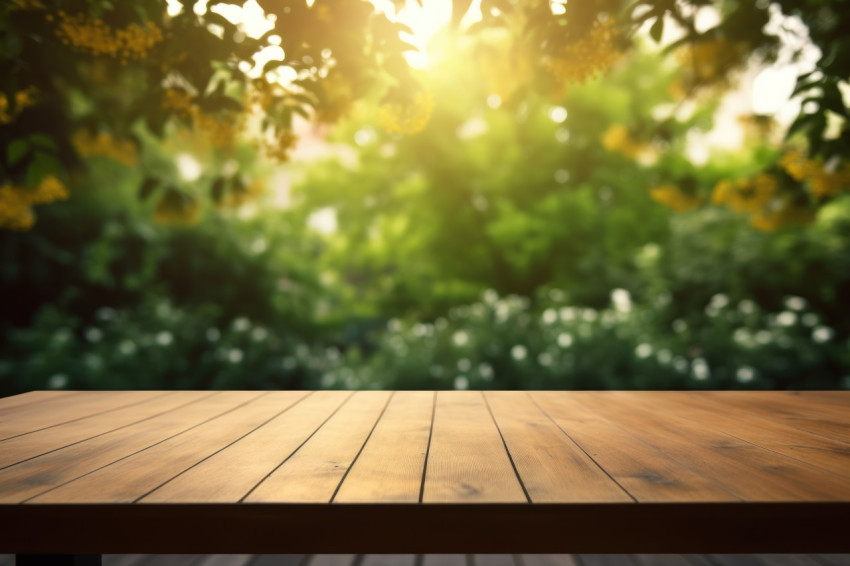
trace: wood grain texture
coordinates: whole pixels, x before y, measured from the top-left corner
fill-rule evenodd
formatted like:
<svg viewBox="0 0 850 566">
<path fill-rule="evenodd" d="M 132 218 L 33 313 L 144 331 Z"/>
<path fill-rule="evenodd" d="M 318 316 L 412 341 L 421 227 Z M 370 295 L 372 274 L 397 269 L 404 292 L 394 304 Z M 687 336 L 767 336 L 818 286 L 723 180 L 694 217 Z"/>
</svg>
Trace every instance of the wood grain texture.
<svg viewBox="0 0 850 566">
<path fill-rule="evenodd" d="M 54 489 L 32 499 L 33 503 L 71 503 L 75 502 L 98 503 L 129 503 L 137 500 L 175 476 L 259 426 L 295 402 L 302 394 L 295 392 L 228 392 L 223 395 L 233 402 L 234 408 L 183 433 L 177 435 Z"/>
<path fill-rule="evenodd" d="M 177 411 L 173 410 L 153 418 L 41 456 L 0 470 L 0 503 L 14 503 L 21 502 L 120 460 L 188 430 L 206 421 L 233 409 L 238 399 L 219 393 L 201 392 L 206 395 L 199 400 Z"/>
<path fill-rule="evenodd" d="M 689 552 L 850 552 L 850 471 L 845 440 L 850 424 L 848 392 L 306 392 L 235 392 L 40 392 L 0 402 L 0 414 L 8 429 L 28 431 L 0 442 L 0 461 L 13 462 L 0 470 L 0 552 L 90 553 L 95 552 L 225 553 L 420 552 L 624 552 L 628 553 Z M 578 556 L 579 566 L 601 559 L 600 566 L 618 559 Z M 633 555 L 634 565 L 645 566 L 663 559 Z M 807 557 L 784 558 L 788 566 L 803 566 Z M 475 556 L 466 554 L 463 566 L 477 566 Z M 353 566 L 369 566 L 359 554 Z"/>
<path fill-rule="evenodd" d="M 350 396 L 348 392 L 336 391 L 314 392 L 309 398 L 303 399 L 251 433 L 179 475 L 140 500 L 144 503 L 160 502 L 237 502 L 245 496 L 273 470 L 291 455 Z"/>
<path fill-rule="evenodd" d="M 850 478 L 824 472 L 812 466 L 741 440 L 719 431 L 707 428 L 698 422 L 683 418 L 664 410 L 662 394 L 649 395 L 632 392 L 607 392 L 603 397 L 589 392 L 572 392 L 577 399 L 610 420 L 631 431 L 646 443 L 667 454 L 681 464 L 703 475 L 733 494 L 747 501 L 850 501 Z"/>
<path fill-rule="evenodd" d="M 370 434 L 391 396 L 391 392 L 375 391 L 362 391 L 354 394 L 316 433 L 310 440 L 262 481 L 244 500 L 248 502 L 278 502 L 329 503 L 348 469 L 354 461 Z"/>
<path fill-rule="evenodd" d="M 0 441 L 5 439 L 59 425 L 100 413 L 119 410 L 123 408 L 165 394 L 160 391 L 131 391 L 101 392 L 82 392 L 72 396 L 64 394 L 46 398 L 43 402 L 22 405 L 11 410 L 0 412 Z"/>
<path fill-rule="evenodd" d="M 845 443 L 792 427 L 781 420 L 771 420 L 755 415 L 750 411 L 741 411 L 718 402 L 681 392 L 671 392 L 657 398 L 658 404 L 680 416 L 699 423 L 703 426 L 715 428 L 742 440 L 816 466 L 840 475 L 846 474 L 850 467 L 850 444 Z"/>
<path fill-rule="evenodd" d="M 61 426 L 53 427 L 3 441 L 0 453 L 0 469 L 17 463 L 133 424 L 175 409 L 210 395 L 207 391 L 179 391 L 152 397 L 130 406 L 73 421 Z"/>
<path fill-rule="evenodd" d="M 783 392 L 706 392 L 704 396 L 724 406 L 737 408 L 742 411 L 763 417 L 773 422 L 781 422 L 795 428 L 842 442 L 850 443 L 850 413 L 844 408 L 833 403 L 818 403 L 813 396 L 801 394 L 793 395 Z M 846 398 L 846 392 L 839 396 Z M 840 395 L 832 395 L 833 398 Z"/>
<path fill-rule="evenodd" d="M 434 422 L 423 493 L 423 502 L 505 502 L 520 503 L 528 501 L 511 462 L 495 423 L 480 392 L 467 391 L 463 392 L 437 392 Z"/>
<path fill-rule="evenodd" d="M 485 397 L 522 481 L 532 502 L 629 502 L 634 500 L 537 406 L 528 395 L 514 392 L 486 392 Z"/>
<path fill-rule="evenodd" d="M 642 441 L 628 430 L 613 423 L 591 409 L 576 396 L 566 392 L 534 392 L 530 395 L 544 411 L 630 494 L 639 502 L 682 502 L 739 501 L 740 499 L 711 480 L 684 466 L 657 448 Z"/>
<path fill-rule="evenodd" d="M 17 409 L 26 405 L 43 402 L 49 400 L 57 400 L 64 396 L 67 400 L 71 399 L 69 396 L 79 392 L 69 391 L 51 391 L 37 390 L 6 397 L 0 398 L 0 411 L 7 412 Z"/>
<path fill-rule="evenodd" d="M 430 435 L 435 392 L 396 392 L 390 402 L 385 412 L 359 457 L 342 484 L 334 499 L 334 503 L 369 502 L 419 502 L 423 473 Z"/>
</svg>

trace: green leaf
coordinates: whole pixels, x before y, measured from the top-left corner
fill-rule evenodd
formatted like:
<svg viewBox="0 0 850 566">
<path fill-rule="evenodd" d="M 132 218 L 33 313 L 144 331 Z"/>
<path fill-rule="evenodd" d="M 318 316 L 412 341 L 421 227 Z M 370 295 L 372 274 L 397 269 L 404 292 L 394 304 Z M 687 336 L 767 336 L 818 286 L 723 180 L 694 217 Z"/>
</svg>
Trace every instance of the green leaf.
<svg viewBox="0 0 850 566">
<path fill-rule="evenodd" d="M 659 15 L 656 20 L 653 24 L 650 29 L 650 36 L 654 39 L 656 43 L 660 42 L 663 33 L 664 23 L 664 19 L 663 15 Z"/>
<path fill-rule="evenodd" d="M 30 147 L 28 141 L 24 139 L 15 139 L 7 146 L 6 159 L 7 163 L 10 167 L 17 164 L 29 153 Z"/>
<path fill-rule="evenodd" d="M 211 184 L 211 195 L 213 200 L 216 204 L 220 204 L 223 200 L 225 189 L 225 180 L 223 177 L 219 177 Z"/>
<path fill-rule="evenodd" d="M 62 163 L 54 156 L 50 154 L 42 152 L 36 152 L 34 157 L 27 170 L 26 181 L 27 186 L 32 187 L 37 187 L 47 175 L 61 175 L 63 168 Z"/>
<path fill-rule="evenodd" d="M 149 177 L 144 179 L 139 189 L 138 196 L 139 200 L 143 201 L 150 197 L 151 194 L 156 191 L 159 187 L 159 180 L 155 178 Z"/>
</svg>

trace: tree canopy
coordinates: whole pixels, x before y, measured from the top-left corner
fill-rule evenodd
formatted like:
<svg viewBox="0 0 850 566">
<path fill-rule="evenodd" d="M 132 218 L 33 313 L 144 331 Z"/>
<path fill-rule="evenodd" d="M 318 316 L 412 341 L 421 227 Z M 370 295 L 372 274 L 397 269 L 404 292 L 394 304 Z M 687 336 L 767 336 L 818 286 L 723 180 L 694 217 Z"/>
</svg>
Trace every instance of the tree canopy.
<svg viewBox="0 0 850 566">
<path fill-rule="evenodd" d="M 291 125 L 294 114 L 331 124 L 348 114 L 355 100 L 381 100 L 382 110 L 375 120 L 389 131 L 412 134 L 424 128 L 434 107 L 448 102 L 434 99 L 405 61 L 410 29 L 363 0 L 259 0 L 267 30 L 256 36 L 226 10 L 246 5 L 244 1 L 112 2 L 105 0 L 14 0 L 0 10 L 3 49 L 0 88 L 0 137 L 3 147 L 0 227 L 26 230 L 34 224 L 33 207 L 68 197 L 68 190 L 84 181 L 82 161 L 93 155 L 104 155 L 144 170 L 139 196 L 157 198 L 157 217 L 164 222 L 190 221 L 197 216 L 199 199 L 219 203 L 251 196 L 250 176 L 237 149 L 240 140 L 250 140 L 256 152 L 285 162 L 297 140 Z M 800 114 L 788 130 L 788 150 L 752 177 L 732 179 L 706 192 L 687 179 L 672 179 L 655 189 L 656 198 L 678 210 L 710 200 L 752 215 L 754 225 L 769 230 L 789 221 L 802 220 L 847 188 L 850 170 L 845 158 L 848 150 L 847 104 L 841 90 L 849 74 L 845 16 L 840 3 L 817 0 L 769 2 L 690 0 L 560 2 L 517 0 L 452 0 L 452 24 L 455 35 L 483 38 L 477 60 L 492 67 L 488 85 L 479 95 L 498 95 L 508 105 L 532 93 L 555 101 L 572 87 L 604 75 L 648 36 L 661 43 L 666 29 L 675 28 L 675 40 L 664 43 L 664 54 L 684 69 L 675 89 L 677 102 L 704 97 L 706 91 L 729 85 L 730 77 L 751 60 L 775 61 L 787 29 L 768 27 L 771 9 L 801 19 L 812 46 L 821 52 L 814 69 L 798 77 L 795 93 L 804 96 Z M 203 172 L 203 190 L 183 187 L 149 141 L 163 138 L 176 129 L 193 131 L 213 147 L 219 167 Z M 608 134 L 608 145 L 634 155 L 642 144 L 667 142 L 675 129 L 669 116 L 614 128 Z M 698 14 L 708 7 L 720 14 L 714 25 L 699 26 Z"/>
</svg>

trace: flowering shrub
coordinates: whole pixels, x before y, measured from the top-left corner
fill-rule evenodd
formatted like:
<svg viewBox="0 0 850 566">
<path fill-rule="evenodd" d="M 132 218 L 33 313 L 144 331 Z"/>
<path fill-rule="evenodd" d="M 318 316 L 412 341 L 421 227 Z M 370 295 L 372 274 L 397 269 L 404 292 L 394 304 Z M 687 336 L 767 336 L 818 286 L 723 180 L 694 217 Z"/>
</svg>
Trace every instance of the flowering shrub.
<svg viewBox="0 0 850 566">
<path fill-rule="evenodd" d="M 726 294 L 715 294 L 697 316 L 669 319 L 670 296 L 662 293 L 645 304 L 633 303 L 628 290 L 614 289 L 609 306 L 601 309 L 573 306 L 564 291 L 553 289 L 539 294 L 535 301 L 516 296 L 500 296 L 493 290 L 486 291 L 480 301 L 452 309 L 447 316 L 428 323 L 391 320 L 377 343 L 377 353 L 365 360 L 357 350 L 349 352 L 320 377 L 319 385 L 324 388 L 483 389 L 677 389 L 791 388 L 850 388 L 850 338 L 838 336 L 800 296 L 786 296 L 784 310 L 769 313 L 747 298 L 733 303 Z"/>
</svg>

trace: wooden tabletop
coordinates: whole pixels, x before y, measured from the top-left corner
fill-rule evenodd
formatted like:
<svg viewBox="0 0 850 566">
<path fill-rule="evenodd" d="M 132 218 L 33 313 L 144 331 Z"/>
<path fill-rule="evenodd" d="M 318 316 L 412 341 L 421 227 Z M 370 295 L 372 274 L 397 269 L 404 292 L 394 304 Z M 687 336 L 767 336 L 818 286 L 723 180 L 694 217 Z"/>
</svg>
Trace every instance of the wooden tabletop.
<svg viewBox="0 0 850 566">
<path fill-rule="evenodd" d="M 0 399 L 0 552 L 179 552 L 850 552 L 850 392 L 536 392 L 233 391 L 35 392 Z"/>
</svg>

